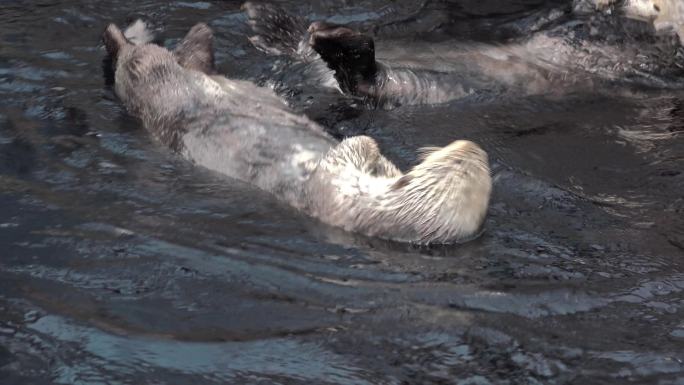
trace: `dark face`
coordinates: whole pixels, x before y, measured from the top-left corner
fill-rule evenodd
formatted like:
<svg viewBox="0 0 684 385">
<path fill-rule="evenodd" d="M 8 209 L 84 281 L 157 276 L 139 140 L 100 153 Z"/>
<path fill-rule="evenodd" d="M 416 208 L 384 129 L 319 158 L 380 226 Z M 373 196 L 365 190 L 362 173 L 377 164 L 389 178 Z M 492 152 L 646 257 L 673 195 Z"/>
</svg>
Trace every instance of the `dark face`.
<svg viewBox="0 0 684 385">
<path fill-rule="evenodd" d="M 344 91 L 352 93 L 356 93 L 360 84 L 372 82 L 377 69 L 374 52 L 374 43 L 371 37 L 362 34 L 347 27 L 319 22 L 313 22 L 308 30 L 310 34 L 309 43 L 335 73 L 337 79 Z"/>
</svg>

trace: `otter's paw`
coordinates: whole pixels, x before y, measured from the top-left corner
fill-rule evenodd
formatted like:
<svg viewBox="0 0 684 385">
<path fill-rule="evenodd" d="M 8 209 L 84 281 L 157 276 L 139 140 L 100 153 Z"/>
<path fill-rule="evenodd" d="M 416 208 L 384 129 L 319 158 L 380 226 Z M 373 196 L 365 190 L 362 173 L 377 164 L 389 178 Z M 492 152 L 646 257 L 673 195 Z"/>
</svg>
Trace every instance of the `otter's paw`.
<svg viewBox="0 0 684 385">
<path fill-rule="evenodd" d="M 391 178 L 396 177 L 401 175 L 401 171 L 391 162 L 382 155 L 376 141 L 368 136 L 361 135 L 344 139 L 329 155 L 327 161 L 337 165 L 349 165 L 364 173 L 374 176 Z"/>
</svg>

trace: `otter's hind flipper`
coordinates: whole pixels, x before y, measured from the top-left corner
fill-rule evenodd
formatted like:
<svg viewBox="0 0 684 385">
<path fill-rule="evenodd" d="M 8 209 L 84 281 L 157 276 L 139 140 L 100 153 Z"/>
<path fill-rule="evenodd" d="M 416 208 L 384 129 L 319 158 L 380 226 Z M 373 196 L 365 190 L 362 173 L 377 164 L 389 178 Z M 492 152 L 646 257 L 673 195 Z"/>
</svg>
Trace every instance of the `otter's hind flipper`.
<svg viewBox="0 0 684 385">
<path fill-rule="evenodd" d="M 335 77 L 344 91 L 354 94 L 361 92 L 369 85 L 373 84 L 377 70 L 377 65 L 375 59 L 374 41 L 371 37 L 344 26 L 319 22 L 313 22 L 309 28 L 309 44 L 320 56 L 335 73 Z"/>
<path fill-rule="evenodd" d="M 105 30 L 102 37 L 104 44 L 109 55 L 112 59 L 116 59 L 121 49 L 128 45 L 142 45 L 152 42 L 154 37 L 147 27 L 147 25 L 142 20 L 138 19 L 126 28 L 125 32 L 122 32 L 114 23 L 110 23 Z"/>
<path fill-rule="evenodd" d="M 248 23 L 256 35 L 248 38 L 256 48 L 274 55 L 286 55 L 294 57 L 300 56 L 299 49 L 300 43 L 304 41 L 306 33 L 306 27 L 309 22 L 305 19 L 288 13 L 279 7 L 268 4 L 258 4 L 251 2 L 247 2 L 243 4 L 242 9 L 246 11 L 248 18 Z"/>
<path fill-rule="evenodd" d="M 102 34 L 102 38 L 107 54 L 102 61 L 102 67 L 104 80 L 106 85 L 113 85 L 115 82 L 115 71 L 117 60 L 122 49 L 127 46 L 132 44 L 126 37 L 122 31 L 113 23 L 110 23 Z"/>
<path fill-rule="evenodd" d="M 173 52 L 179 64 L 185 68 L 199 71 L 209 75 L 215 74 L 215 70 L 213 46 L 213 33 L 210 27 L 203 23 L 199 23 L 194 26 L 190 30 Z"/>
<path fill-rule="evenodd" d="M 131 44 L 127 39 L 122 31 L 114 24 L 110 23 L 105 30 L 102 37 L 104 44 L 108 54 L 111 58 L 115 60 L 118 56 L 121 49 L 127 45 Z"/>
</svg>

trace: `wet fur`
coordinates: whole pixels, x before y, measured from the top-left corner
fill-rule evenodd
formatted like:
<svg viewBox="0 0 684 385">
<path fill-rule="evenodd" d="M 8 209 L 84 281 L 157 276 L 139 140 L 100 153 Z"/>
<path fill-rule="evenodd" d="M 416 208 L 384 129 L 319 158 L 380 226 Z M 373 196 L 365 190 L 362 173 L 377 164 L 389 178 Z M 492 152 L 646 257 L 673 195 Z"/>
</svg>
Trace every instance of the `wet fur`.
<svg viewBox="0 0 684 385">
<path fill-rule="evenodd" d="M 569 92 L 591 88 L 600 90 L 617 81 L 663 87 L 681 87 L 682 82 L 677 80 L 682 74 L 681 51 L 679 46 L 661 38 L 657 45 L 648 37 L 643 41 L 604 41 L 603 36 L 623 35 L 621 18 L 609 16 L 573 19 L 548 30 L 531 35 L 528 39 L 507 45 L 459 44 L 457 49 L 447 43 L 412 45 L 409 53 L 400 43 L 393 48 L 385 47 L 378 61 L 372 38 L 344 26 L 317 22 L 312 23 L 306 32 L 302 32 L 302 26 L 297 26 L 295 32 L 288 34 L 272 32 L 288 28 L 296 20 L 306 24 L 304 19 L 289 15 L 284 9 L 271 5 L 258 5 L 250 2 L 245 4 L 250 24 L 256 34 L 251 40 L 260 42 L 262 50 L 269 52 L 268 44 L 278 45 L 279 36 L 287 36 L 291 47 L 296 45 L 291 41 L 298 35 L 300 39 L 299 50 L 277 51 L 300 59 L 305 46 L 310 47 L 335 73 L 335 77 L 343 92 L 368 98 L 372 106 L 392 107 L 396 105 L 442 103 L 494 88 L 498 92 L 508 89 L 512 95 Z M 596 2 L 609 6 L 614 3 L 653 2 L 661 4 L 680 0 L 576 0 L 575 9 L 595 13 L 602 8 Z M 288 24 L 274 25 L 273 20 L 290 19 Z M 307 53 L 307 61 L 313 56 Z"/>
<path fill-rule="evenodd" d="M 309 34 L 308 43 L 321 57 L 335 73 L 335 77 L 343 91 L 353 94 L 365 94 L 370 86 L 376 82 L 376 76 L 378 72 L 378 66 L 375 59 L 375 49 L 373 39 L 365 35 L 344 26 L 319 22 L 313 22 L 307 30 Z"/>
<path fill-rule="evenodd" d="M 684 42 L 684 2 L 680 0 L 623 0 L 619 7 L 619 11 L 628 17 L 646 21 L 652 24 L 657 31 L 664 34 L 671 33 L 676 34 L 681 42 Z"/>
<path fill-rule="evenodd" d="M 129 31 L 125 34 L 112 24 L 106 29 L 103 39 L 108 52 L 115 60 L 115 91 L 129 111 L 140 118 L 146 129 L 161 142 L 197 164 L 258 186 L 293 206 L 325 222 L 352 231 L 388 239 L 419 243 L 448 243 L 467 239 L 478 232 L 486 214 L 491 188 L 491 181 L 486 153 L 469 141 L 457 141 L 428 155 L 423 162 L 404 174 L 382 155 L 373 139 L 363 136 L 349 138 L 338 142 L 325 133 L 322 128 L 307 118 L 293 113 L 273 92 L 245 81 L 232 80 L 214 74 L 210 29 L 202 23 L 194 27 L 173 52 L 152 44 L 132 44 Z"/>
</svg>

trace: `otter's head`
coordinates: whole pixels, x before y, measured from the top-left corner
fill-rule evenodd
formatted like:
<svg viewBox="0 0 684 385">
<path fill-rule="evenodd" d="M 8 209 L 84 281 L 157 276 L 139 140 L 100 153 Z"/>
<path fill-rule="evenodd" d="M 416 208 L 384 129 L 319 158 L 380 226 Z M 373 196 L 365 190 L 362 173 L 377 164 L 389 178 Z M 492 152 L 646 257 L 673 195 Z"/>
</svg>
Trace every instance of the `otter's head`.
<svg viewBox="0 0 684 385">
<path fill-rule="evenodd" d="M 311 195 L 320 201 L 316 215 L 333 224 L 372 236 L 421 244 L 460 242 L 477 235 L 485 218 L 492 186 L 487 154 L 477 145 L 468 141 L 456 141 L 443 148 L 429 149 L 424 155 L 423 161 L 404 175 L 388 160 L 381 155 L 375 141 L 368 137 L 358 136 L 346 139 L 328 153 L 319 165 L 320 179 L 314 179 L 317 190 Z"/>
<path fill-rule="evenodd" d="M 313 22 L 309 28 L 309 44 L 321 57 L 335 73 L 336 78 L 345 92 L 356 93 L 360 84 L 364 83 L 373 82 L 377 69 L 375 58 L 374 42 L 372 38 L 346 27 L 322 22 Z"/>
<path fill-rule="evenodd" d="M 684 42 L 684 1 L 680 0 L 624 0 L 620 9 L 623 14 L 627 17 L 646 21 L 651 23 L 656 30 L 660 32 L 677 34 L 681 42 Z"/>
<path fill-rule="evenodd" d="M 473 236 L 478 232 L 482 225 L 488 208 L 492 185 L 487 153 L 475 143 L 464 140 L 458 140 L 443 148 L 427 149 L 423 156 L 423 161 L 392 185 L 390 198 L 402 207 L 401 216 L 413 219 L 420 238 L 419 243 L 447 243 Z"/>
<path fill-rule="evenodd" d="M 619 5 L 619 10 L 627 17 L 651 22 L 657 18 L 660 14 L 661 8 L 658 0 L 624 0 Z"/>
</svg>

